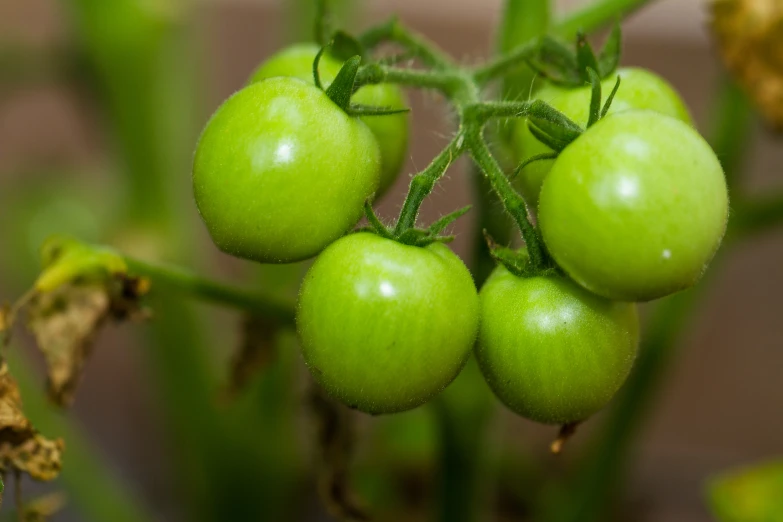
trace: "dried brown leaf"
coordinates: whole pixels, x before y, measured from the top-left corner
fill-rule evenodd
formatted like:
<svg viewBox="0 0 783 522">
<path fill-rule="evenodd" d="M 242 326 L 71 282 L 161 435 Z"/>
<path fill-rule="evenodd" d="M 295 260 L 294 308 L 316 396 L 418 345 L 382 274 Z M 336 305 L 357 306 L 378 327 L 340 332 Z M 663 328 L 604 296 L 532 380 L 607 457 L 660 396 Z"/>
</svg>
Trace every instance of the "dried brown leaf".
<svg viewBox="0 0 783 522">
<path fill-rule="evenodd" d="M 244 390 L 254 377 L 270 365 L 275 356 L 275 351 L 280 325 L 275 321 L 262 317 L 249 315 L 244 318 L 242 326 L 242 336 L 240 346 L 232 361 L 227 392 L 229 398 L 233 397 Z"/>
<path fill-rule="evenodd" d="M 326 395 L 320 387 L 312 383 L 310 403 L 317 426 L 317 446 L 321 462 L 319 468 L 318 485 L 319 495 L 327 511 L 339 520 L 356 521 L 368 521 L 372 518 L 361 505 L 350 485 L 349 469 L 354 447 L 354 420 L 352 412 Z"/>
<path fill-rule="evenodd" d="M 728 69 L 752 99 L 768 122 L 777 130 L 783 130 L 783 3 L 779 0 L 715 0 L 712 4 L 712 28 L 719 46 L 721 55 Z"/>
<path fill-rule="evenodd" d="M 118 276 L 113 278 L 66 283 L 49 292 L 38 293 L 27 306 L 29 328 L 46 359 L 49 393 L 52 400 L 60 406 L 68 406 L 72 403 L 86 363 L 93 350 L 95 336 L 108 320 L 122 320 L 141 316 L 138 299 L 148 288 L 148 283 L 141 280 Z"/>
<path fill-rule="evenodd" d="M 67 498 L 63 492 L 54 492 L 49 494 L 36 498 L 26 503 L 23 510 L 23 520 L 26 522 L 45 522 L 58 513 L 64 508 L 67 503 Z"/>
<path fill-rule="evenodd" d="M 62 452 L 64 447 L 62 439 L 49 440 L 38 433 L 23 413 L 21 399 L 17 383 L 10 374 L 6 362 L 1 362 L 0 367 L 0 471 L 5 472 L 12 470 L 26 473 L 36 480 L 49 481 L 57 477 L 62 466 Z"/>
</svg>

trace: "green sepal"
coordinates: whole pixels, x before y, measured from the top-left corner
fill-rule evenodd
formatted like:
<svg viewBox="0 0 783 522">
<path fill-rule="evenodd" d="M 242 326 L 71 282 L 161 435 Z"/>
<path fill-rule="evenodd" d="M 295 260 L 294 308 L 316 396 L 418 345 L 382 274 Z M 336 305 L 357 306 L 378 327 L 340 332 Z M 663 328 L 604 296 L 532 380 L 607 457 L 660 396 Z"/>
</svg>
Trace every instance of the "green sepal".
<svg viewBox="0 0 783 522">
<path fill-rule="evenodd" d="M 485 228 L 483 234 L 491 256 L 496 263 L 502 265 L 510 272 L 516 276 L 521 277 L 528 277 L 532 274 L 529 265 L 529 256 L 527 250 L 523 248 L 516 250 L 504 246 L 498 245 Z"/>
<path fill-rule="evenodd" d="M 621 56 L 622 38 L 622 29 L 618 20 L 614 25 L 611 32 L 604 45 L 598 57 L 598 67 L 597 71 L 600 77 L 604 78 L 608 77 L 615 72 L 619 64 Z"/>
<path fill-rule="evenodd" d="M 380 236 L 391 240 L 393 237 L 391 230 L 382 223 L 375 213 L 372 207 L 370 200 L 366 200 L 364 206 L 364 212 L 370 226 L 369 229 Z"/>
<path fill-rule="evenodd" d="M 529 165 L 537 161 L 550 160 L 556 159 L 560 154 L 556 152 L 552 152 L 550 153 L 544 153 L 532 156 L 523 161 L 517 166 L 509 177 L 511 179 L 513 179 L 520 174 L 523 169 Z"/>
<path fill-rule="evenodd" d="M 582 81 L 578 71 L 578 66 L 575 55 L 572 50 L 558 40 L 550 36 L 546 36 L 541 39 L 536 56 L 528 60 L 528 65 L 537 73 L 546 78 L 552 83 L 560 85 L 575 85 Z"/>
<path fill-rule="evenodd" d="M 540 142 L 557 153 L 561 153 L 570 142 L 556 139 L 540 129 L 530 121 L 528 121 L 528 129 L 533 136 Z"/>
<path fill-rule="evenodd" d="M 603 108 L 601 112 L 600 118 L 604 118 L 608 112 L 614 99 L 614 98 L 618 91 L 621 83 L 621 78 L 622 77 L 618 76 L 612 91 L 609 96 L 606 100 L 604 104 Z"/>
<path fill-rule="evenodd" d="M 378 107 L 374 106 L 357 104 L 350 104 L 346 112 L 353 116 L 383 116 L 407 113 L 412 110 L 409 108 L 395 108 L 386 106 L 382 107 Z"/>
<path fill-rule="evenodd" d="M 589 70 L 598 71 L 598 60 L 589 42 L 583 33 L 579 33 L 577 36 L 576 51 L 577 61 L 581 78 L 583 83 L 591 83 L 591 80 Z"/>
<path fill-rule="evenodd" d="M 361 43 L 356 38 L 344 31 L 338 29 L 332 36 L 330 54 L 341 61 L 345 61 L 355 56 L 366 56 L 365 51 Z"/>
<path fill-rule="evenodd" d="M 325 91 L 326 95 L 337 105 L 343 110 L 348 111 L 350 103 L 350 99 L 354 91 L 354 83 L 362 60 L 361 56 L 357 55 L 345 61 L 342 67 L 332 83 Z"/>
<path fill-rule="evenodd" d="M 429 232 L 434 236 L 436 236 L 451 224 L 464 215 L 472 208 L 472 205 L 468 205 L 464 207 L 448 214 L 440 218 L 429 227 Z"/>
<path fill-rule="evenodd" d="M 535 100 L 530 107 L 528 115 L 528 120 L 534 123 L 538 128 L 557 140 L 569 143 L 576 139 L 583 133 L 583 129 L 565 115 L 552 107 L 542 100 Z"/>
<path fill-rule="evenodd" d="M 313 63 L 313 75 L 314 85 L 323 91 L 323 87 L 320 76 L 319 67 L 320 61 L 323 55 L 329 47 L 329 44 L 321 47 L 315 57 Z"/>
<path fill-rule="evenodd" d="M 471 204 L 458 210 L 448 214 L 442 217 L 435 222 L 427 229 L 411 228 L 405 231 L 397 237 L 391 238 L 403 244 L 420 247 L 425 247 L 433 243 L 448 243 L 454 240 L 454 235 L 439 235 L 447 227 L 470 210 Z"/>
<path fill-rule="evenodd" d="M 580 87 L 590 82 L 587 70 L 592 69 L 597 72 L 600 78 L 604 79 L 612 75 L 616 70 L 619 64 L 621 53 L 622 33 L 619 23 L 616 23 L 600 52 L 597 56 L 584 34 L 578 34 L 575 47 L 571 47 L 550 36 L 542 38 L 535 56 L 529 60 L 530 67 L 554 84 L 569 87 Z"/>
<path fill-rule="evenodd" d="M 602 107 L 601 108 L 602 94 L 601 80 L 595 70 L 591 68 L 586 69 L 591 85 L 591 95 L 589 117 L 587 124 L 587 128 L 589 128 L 593 125 L 598 122 L 601 117 Z"/>
</svg>

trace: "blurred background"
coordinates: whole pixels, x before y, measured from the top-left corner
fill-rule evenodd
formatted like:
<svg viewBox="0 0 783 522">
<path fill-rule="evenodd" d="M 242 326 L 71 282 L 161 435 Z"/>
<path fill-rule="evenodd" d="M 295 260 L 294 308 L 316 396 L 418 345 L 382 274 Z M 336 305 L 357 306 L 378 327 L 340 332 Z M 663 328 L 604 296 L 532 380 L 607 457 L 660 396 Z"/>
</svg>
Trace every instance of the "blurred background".
<svg viewBox="0 0 783 522">
<path fill-rule="evenodd" d="M 198 130 L 221 101 L 244 84 L 253 67 L 283 45 L 309 36 L 311 20 L 292 0 L 218 0 L 195 2 L 171 0 L 6 0 L 0 3 L 0 302 L 12 301 L 31 285 L 37 272 L 37 246 L 52 232 L 69 232 L 84 240 L 107 242 L 141 257 L 169 259 L 223 279 L 250 282 L 293 295 L 298 268 L 259 270 L 218 253 L 206 236 L 190 196 L 189 159 Z M 251 390 L 228 406 L 198 408 L 225 384 L 226 369 L 239 341 L 237 314 L 200 305 L 192 310 L 174 300 L 157 308 L 153 324 L 114 327 L 99 337 L 69 422 L 50 412 L 33 394 L 44 382 L 29 372 L 23 396 L 46 434 L 76 433 L 73 444 L 67 434 L 63 483 L 25 488 L 26 496 L 64 487 L 69 496 L 68 508 L 51 520 L 328 520 L 316 497 L 317 450 L 312 449 L 316 425 L 308 408 L 308 383 L 290 338 Z M 722 470 L 783 455 L 783 304 L 783 230 L 771 230 L 733 246 L 705 281 L 698 304 L 681 319 L 684 325 L 643 418 L 634 427 L 628 453 L 621 453 L 623 471 L 606 518 L 634 522 L 699 522 L 712 520 L 704 500 L 704 480 Z M 434 509 L 443 440 L 435 404 L 391 419 L 357 418 L 353 488 L 379 520 L 428 520 Z M 602 414 L 588 423 L 561 457 L 551 457 L 546 450 L 555 431 L 515 417 L 493 402 L 480 382 L 450 403 L 491 401 L 488 432 L 479 445 L 489 456 L 481 479 L 491 506 L 482 520 L 529 520 L 542 500 L 558 495 L 558 479 L 579 463 L 604 420 Z M 703 131 L 709 128 L 722 69 L 707 27 L 706 3 L 699 0 L 659 0 L 626 21 L 623 64 L 646 67 L 665 77 L 680 91 Z M 360 0 L 341 17 L 359 28 L 398 12 L 402 20 L 466 62 L 477 61 L 491 50 L 502 7 L 500 0 Z M 448 110 L 434 94 L 411 93 L 412 137 L 406 174 L 414 173 L 433 157 L 450 131 Z M 783 148 L 755 119 L 748 129 L 752 144 L 742 169 L 742 184 L 750 195 L 783 190 Z M 423 208 L 425 221 L 470 202 L 472 188 L 466 163 L 453 167 Z M 470 263 L 475 225 L 469 216 L 459 223 L 453 248 Z M 403 175 L 379 208 L 381 216 L 392 217 L 399 210 L 410 177 Z M 120 509 L 128 498 L 144 513 L 135 518 Z M 211 415 L 224 415 L 237 423 L 210 427 Z M 557 1 L 560 13 L 590 2 Z M 104 508 L 89 505 L 100 495 L 108 503 Z M 187 325 L 210 325 L 201 332 Z M 23 337 L 14 350 L 29 345 Z"/>
</svg>

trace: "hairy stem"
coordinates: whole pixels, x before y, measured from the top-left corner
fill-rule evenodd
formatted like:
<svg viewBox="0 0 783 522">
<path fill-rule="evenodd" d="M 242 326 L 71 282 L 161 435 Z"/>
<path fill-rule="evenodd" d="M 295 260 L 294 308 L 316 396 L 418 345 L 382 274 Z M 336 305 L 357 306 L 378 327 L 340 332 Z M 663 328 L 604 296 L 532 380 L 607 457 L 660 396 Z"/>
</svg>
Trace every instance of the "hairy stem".
<svg viewBox="0 0 783 522">
<path fill-rule="evenodd" d="M 422 202 L 432 190 L 437 181 L 441 178 L 452 162 L 463 153 L 464 137 L 460 134 L 451 141 L 431 163 L 428 167 L 413 177 L 408 193 L 400 213 L 394 232 L 397 237 L 405 231 L 414 227 Z"/>
<path fill-rule="evenodd" d="M 448 69 L 455 66 L 454 62 L 450 56 L 440 50 L 437 46 L 421 35 L 407 28 L 396 17 L 384 23 L 371 28 L 359 37 L 360 42 L 367 48 L 372 48 L 385 41 L 395 42 L 399 44 L 413 55 L 419 58 L 426 64 L 433 67 L 444 69 Z"/>
<path fill-rule="evenodd" d="M 355 89 L 367 84 L 392 83 L 414 87 L 438 90 L 448 97 L 452 96 L 464 86 L 463 79 L 459 74 L 449 71 L 432 71 L 385 66 L 377 63 L 362 66 L 356 78 Z"/>
<path fill-rule="evenodd" d="M 517 47 L 508 53 L 500 56 L 486 64 L 481 66 L 475 70 L 473 74 L 475 81 L 481 84 L 485 83 L 493 79 L 516 72 L 526 64 L 527 60 L 533 56 L 537 50 L 539 39 L 535 38 Z"/>
<path fill-rule="evenodd" d="M 538 232 L 532 224 L 525 201 L 519 193 L 515 191 L 510 182 L 503 172 L 500 166 L 492 155 L 483 137 L 480 129 L 475 129 L 468 133 L 466 138 L 471 156 L 481 171 L 489 180 L 493 189 L 498 195 L 504 207 L 514 220 L 520 230 L 529 254 L 531 268 L 535 271 L 541 271 L 551 266 L 551 262 L 543 247 L 543 243 Z"/>
</svg>

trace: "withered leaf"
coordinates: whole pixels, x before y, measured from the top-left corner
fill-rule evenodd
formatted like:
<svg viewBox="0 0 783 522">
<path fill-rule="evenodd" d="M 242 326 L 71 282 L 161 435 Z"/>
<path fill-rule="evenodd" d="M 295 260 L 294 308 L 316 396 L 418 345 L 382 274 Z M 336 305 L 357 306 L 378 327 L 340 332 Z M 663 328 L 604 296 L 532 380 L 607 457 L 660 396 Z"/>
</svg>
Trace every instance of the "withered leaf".
<svg viewBox="0 0 783 522">
<path fill-rule="evenodd" d="M 358 501 L 354 492 L 350 486 L 349 468 L 354 446 L 354 417 L 350 410 L 327 396 L 323 389 L 313 382 L 310 395 L 310 404 L 316 423 L 318 440 L 317 444 L 320 460 L 318 483 L 319 494 L 328 512 L 339 520 L 362 521 L 371 521 L 370 516 Z"/>
<path fill-rule="evenodd" d="M 58 513 L 64 508 L 67 502 L 67 498 L 63 492 L 54 492 L 49 494 L 33 499 L 25 503 L 23 510 L 23 520 L 26 522 L 45 522 Z"/>
<path fill-rule="evenodd" d="M 62 467 L 62 452 L 65 446 L 61 439 L 49 440 L 38 433 L 23 413 L 21 399 L 17 383 L 10 374 L 6 362 L 1 362 L 0 367 L 0 469 L 4 472 L 13 470 L 27 473 L 32 478 L 43 481 L 50 481 L 57 477 Z"/>
<path fill-rule="evenodd" d="M 724 62 L 729 70 L 752 99 L 771 126 L 777 130 L 783 130 L 783 3 L 779 0 L 714 0 L 712 4 L 712 27 Z"/>
<path fill-rule="evenodd" d="M 36 294 L 27 307 L 28 326 L 46 359 L 49 393 L 52 400 L 60 406 L 69 406 L 72 402 L 85 365 L 93 349 L 95 335 L 108 320 L 122 320 L 141 316 L 138 299 L 147 289 L 148 285 L 141 280 L 118 275 L 109 278 L 76 281 L 60 285 L 51 291 Z"/>
<path fill-rule="evenodd" d="M 255 376 L 270 365 L 275 356 L 276 343 L 280 329 L 280 324 L 276 321 L 259 316 L 249 315 L 244 318 L 242 326 L 242 335 L 240 347 L 233 358 L 231 364 L 227 396 L 231 398 L 242 392 Z"/>
</svg>

